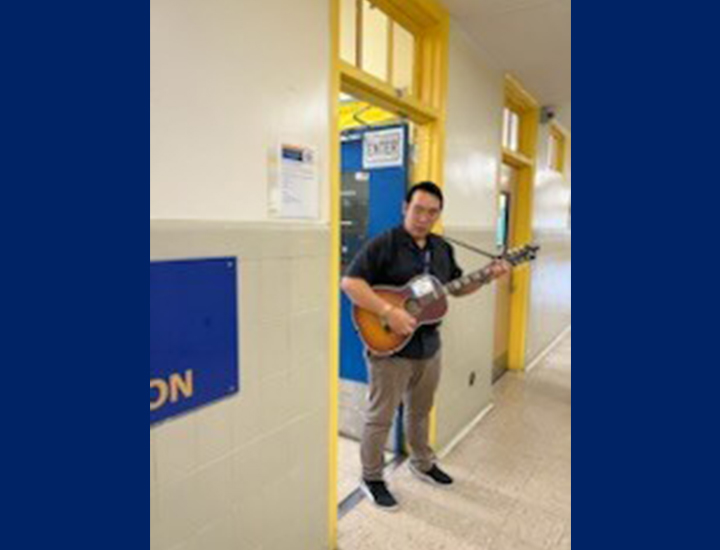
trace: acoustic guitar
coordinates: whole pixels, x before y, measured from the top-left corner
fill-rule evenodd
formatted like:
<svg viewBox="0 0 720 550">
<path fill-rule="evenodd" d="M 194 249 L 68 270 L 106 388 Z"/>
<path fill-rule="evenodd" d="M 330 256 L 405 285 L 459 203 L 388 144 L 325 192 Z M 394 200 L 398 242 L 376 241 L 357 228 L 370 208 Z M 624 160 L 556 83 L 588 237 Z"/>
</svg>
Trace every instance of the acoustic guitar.
<svg viewBox="0 0 720 550">
<path fill-rule="evenodd" d="M 487 284 L 493 280 L 490 264 L 481 269 L 444 285 L 435 276 L 428 274 L 418 276 L 402 287 L 382 286 L 373 287 L 374 291 L 384 300 L 395 307 L 404 309 L 417 320 L 417 327 L 439 323 L 448 312 L 448 294 L 453 294 L 475 283 Z M 403 336 L 392 331 L 385 318 L 354 305 L 353 310 L 353 319 L 358 335 L 371 354 L 382 357 L 393 355 L 407 346 L 414 334 Z M 536 245 L 527 245 L 521 248 L 513 249 L 498 259 L 506 260 L 513 267 L 535 260 L 540 247 Z"/>
</svg>

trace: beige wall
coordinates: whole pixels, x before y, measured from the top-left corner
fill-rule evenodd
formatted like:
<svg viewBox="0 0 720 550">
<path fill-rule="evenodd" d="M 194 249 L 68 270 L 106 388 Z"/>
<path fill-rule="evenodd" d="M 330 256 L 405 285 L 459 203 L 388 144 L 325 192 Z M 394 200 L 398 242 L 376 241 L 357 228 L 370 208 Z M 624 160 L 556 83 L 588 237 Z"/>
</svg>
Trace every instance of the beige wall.
<svg viewBox="0 0 720 550">
<path fill-rule="evenodd" d="M 237 256 L 240 267 L 240 335 L 242 388 L 240 395 L 156 427 L 150 430 L 150 550 L 249 550 L 326 549 L 328 532 L 328 342 L 329 182 L 328 174 L 330 61 L 329 3 L 312 0 L 151 0 L 151 110 L 150 225 L 151 260 L 222 256 Z M 273 223 L 268 216 L 268 192 L 272 155 L 281 140 L 318 148 L 321 210 L 319 218 L 308 223 Z"/>
<path fill-rule="evenodd" d="M 445 320 L 442 331 L 443 345 L 443 367 L 442 380 L 438 396 L 437 422 L 439 450 L 447 445 L 492 402 L 492 373 L 495 319 L 495 295 L 493 289 L 485 289 L 470 296 L 460 299 L 451 299 L 451 313 Z M 494 240 L 494 233 L 469 229 L 452 228 L 447 231 L 448 236 L 485 248 L 492 248 Z M 457 259 L 467 272 L 482 265 L 484 260 L 461 249 L 456 249 Z M 471 375 L 475 380 L 471 385 Z"/>
<path fill-rule="evenodd" d="M 558 105 L 557 110 L 557 119 L 563 126 L 569 130 L 573 129 L 572 128 L 572 110 L 571 101 L 567 101 L 562 103 Z"/>
<path fill-rule="evenodd" d="M 268 218 L 267 189 L 270 156 L 281 140 L 317 147 L 320 152 L 321 194 L 321 221 L 327 222 L 329 215 L 328 152 L 330 49 L 329 2 L 312 0 L 235 1 L 231 0 L 151 0 L 151 45 L 150 136 L 151 154 L 150 219 L 181 219 L 261 221 Z"/>
<path fill-rule="evenodd" d="M 444 217 L 445 225 L 469 228 L 493 229 L 495 225 L 497 188 L 501 164 L 502 115 L 504 100 L 504 81 L 502 71 L 495 69 L 490 61 L 471 45 L 470 41 L 457 25 L 452 24 L 450 39 L 450 62 L 446 149 L 445 186 L 447 205 Z"/>
<path fill-rule="evenodd" d="M 239 395 L 150 429 L 150 550 L 285 550 L 292 548 L 319 550 L 327 548 L 328 472 L 328 307 L 327 303 L 329 232 L 297 225 L 196 222 L 150 222 L 150 260 L 233 256 L 239 258 L 240 286 L 240 360 L 241 390 Z"/>
<path fill-rule="evenodd" d="M 572 165 L 572 140 L 568 138 L 567 145 L 565 174 L 560 174 L 548 169 L 549 126 L 543 124 L 540 128 L 538 151 L 538 170 L 536 179 L 534 211 L 534 238 L 543 248 L 537 261 L 532 268 L 527 358 L 529 363 L 552 343 L 571 323 L 571 295 L 572 279 L 571 260 L 572 236 L 569 216 L 571 200 Z M 563 122 L 570 122 L 571 105 L 567 103 L 561 111 L 565 118 Z"/>
<path fill-rule="evenodd" d="M 567 231 L 536 231 L 535 236 L 536 241 L 540 242 L 543 248 L 533 268 L 532 275 L 528 329 L 528 338 L 527 361 L 530 362 L 546 349 L 563 331 L 571 325 L 572 280 L 571 259 L 571 233 Z"/>
<path fill-rule="evenodd" d="M 444 219 L 448 235 L 491 251 L 494 247 L 497 188 L 500 168 L 504 76 L 481 52 L 477 51 L 456 24 L 451 27 L 445 187 L 447 203 Z M 491 403 L 492 395 L 491 386 L 493 355 L 495 304 L 494 289 L 486 289 L 470 297 L 451 301 L 451 313 L 443 328 L 444 354 L 444 368 L 442 384 L 438 396 L 438 441 L 441 447 L 451 442 L 463 428 Z M 456 247 L 458 259 L 466 272 L 483 267 L 487 260 Z M 470 386 L 470 376 L 474 372 L 476 383 Z"/>
<path fill-rule="evenodd" d="M 566 162 L 566 169 L 564 175 L 549 169 L 548 164 L 549 125 L 540 125 L 538 151 L 538 168 L 536 176 L 534 207 L 534 229 L 542 231 L 565 231 L 569 229 L 569 216 L 571 197 L 572 165 L 572 139 L 567 139 Z"/>
</svg>

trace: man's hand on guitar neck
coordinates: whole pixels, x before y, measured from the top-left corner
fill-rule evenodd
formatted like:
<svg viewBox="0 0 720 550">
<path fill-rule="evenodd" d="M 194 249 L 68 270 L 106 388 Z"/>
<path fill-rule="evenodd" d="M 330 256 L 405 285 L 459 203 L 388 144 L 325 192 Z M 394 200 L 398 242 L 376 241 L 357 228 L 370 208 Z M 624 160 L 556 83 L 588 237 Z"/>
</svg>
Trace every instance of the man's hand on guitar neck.
<svg viewBox="0 0 720 550">
<path fill-rule="evenodd" d="M 512 268 L 511 264 L 505 260 L 500 259 L 493 262 L 489 267 L 490 272 L 492 273 L 493 279 L 498 279 L 511 272 Z"/>
<path fill-rule="evenodd" d="M 405 310 L 398 307 L 389 306 L 388 311 L 382 316 L 386 319 L 387 323 L 393 332 L 402 336 L 408 336 L 412 334 L 417 327 L 417 320 Z"/>
</svg>

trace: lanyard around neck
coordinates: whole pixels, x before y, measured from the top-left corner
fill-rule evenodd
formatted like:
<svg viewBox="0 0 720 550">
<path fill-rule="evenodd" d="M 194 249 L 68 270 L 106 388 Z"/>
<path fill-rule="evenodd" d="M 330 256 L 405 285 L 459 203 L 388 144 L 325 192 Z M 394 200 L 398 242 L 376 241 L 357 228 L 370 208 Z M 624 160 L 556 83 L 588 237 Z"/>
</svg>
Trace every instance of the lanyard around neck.
<svg viewBox="0 0 720 550">
<path fill-rule="evenodd" d="M 427 275 L 431 273 L 431 268 L 432 254 L 429 248 L 423 250 L 419 250 L 417 253 L 421 255 L 421 261 L 422 273 Z"/>
</svg>

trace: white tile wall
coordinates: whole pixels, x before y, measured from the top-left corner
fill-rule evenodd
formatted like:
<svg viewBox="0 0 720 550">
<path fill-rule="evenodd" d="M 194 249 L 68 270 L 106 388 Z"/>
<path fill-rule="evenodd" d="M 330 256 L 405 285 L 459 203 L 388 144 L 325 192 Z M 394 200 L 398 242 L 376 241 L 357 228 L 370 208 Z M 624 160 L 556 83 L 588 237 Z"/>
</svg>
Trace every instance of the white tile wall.
<svg viewBox="0 0 720 550">
<path fill-rule="evenodd" d="M 450 311 L 443 325 L 443 369 L 440 389 L 437 398 L 438 420 L 438 445 L 439 449 L 451 442 L 471 421 L 492 402 L 492 373 L 495 319 L 495 296 L 494 287 L 487 287 L 470 296 L 461 298 L 450 298 Z M 470 229 L 448 228 L 447 235 L 487 250 L 493 250 L 495 233 Z M 467 274 L 487 264 L 487 260 L 456 247 L 457 260 Z M 476 372 L 476 382 L 471 388 L 468 381 L 472 372 Z"/>
<path fill-rule="evenodd" d="M 569 215 L 571 199 L 572 161 L 572 139 L 567 139 L 565 174 L 560 174 L 547 168 L 547 152 L 549 140 L 549 126 L 540 126 L 538 145 L 539 168 L 536 179 L 534 209 L 534 226 L 535 240 L 543 246 L 536 262 L 532 266 L 531 298 L 529 317 L 527 360 L 531 361 L 571 324 L 571 289 L 572 285 L 571 266 L 571 230 L 569 224 Z"/>
<path fill-rule="evenodd" d="M 571 235 L 569 231 L 536 231 L 536 239 L 543 247 L 536 262 L 532 265 L 532 276 L 528 331 L 527 361 L 531 361 L 571 324 L 572 281 L 571 256 Z"/>
<path fill-rule="evenodd" d="M 322 550 L 327 545 L 328 349 L 329 231 L 325 228 L 290 225 L 151 222 L 151 260 L 235 255 L 239 258 L 241 279 L 241 394 L 150 429 L 150 550 L 261 550 L 297 548 Z"/>
</svg>

